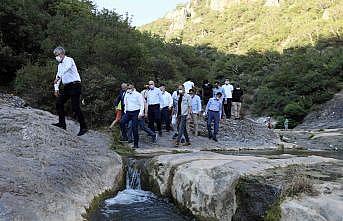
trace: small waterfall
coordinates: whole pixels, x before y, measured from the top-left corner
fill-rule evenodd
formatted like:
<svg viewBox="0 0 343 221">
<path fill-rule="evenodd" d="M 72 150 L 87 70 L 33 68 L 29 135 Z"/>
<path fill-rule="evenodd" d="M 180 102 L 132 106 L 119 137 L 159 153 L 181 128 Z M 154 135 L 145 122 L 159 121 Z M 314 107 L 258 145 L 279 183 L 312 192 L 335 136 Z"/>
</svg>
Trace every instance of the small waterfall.
<svg viewBox="0 0 343 221">
<path fill-rule="evenodd" d="M 90 221 L 164 221 L 168 220 L 177 221 L 188 221 L 193 220 L 192 217 L 188 217 L 184 215 L 172 204 L 165 199 L 158 197 L 149 191 L 142 190 L 142 183 L 144 189 L 144 181 L 141 180 L 141 175 L 144 176 L 144 169 L 141 169 L 144 163 L 144 160 L 136 159 L 126 159 L 126 186 L 124 190 L 120 191 L 113 197 L 105 200 L 101 208 L 100 208 L 90 216 Z"/>
<path fill-rule="evenodd" d="M 127 165 L 126 180 L 126 189 L 142 190 L 141 189 L 141 178 L 139 169 L 137 167 L 135 160 L 130 159 Z"/>
</svg>

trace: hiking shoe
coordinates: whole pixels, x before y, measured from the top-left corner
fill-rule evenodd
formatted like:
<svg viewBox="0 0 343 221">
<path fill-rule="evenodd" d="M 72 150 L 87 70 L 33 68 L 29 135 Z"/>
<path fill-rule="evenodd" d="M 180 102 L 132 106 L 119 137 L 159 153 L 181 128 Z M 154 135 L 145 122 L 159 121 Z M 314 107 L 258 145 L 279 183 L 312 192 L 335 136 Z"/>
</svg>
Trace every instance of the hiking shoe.
<svg viewBox="0 0 343 221">
<path fill-rule="evenodd" d="M 77 136 L 81 136 L 85 134 L 86 132 L 87 134 L 88 129 L 86 128 L 82 128 L 84 129 L 80 129 L 79 134 L 78 132 Z"/>
<path fill-rule="evenodd" d="M 120 138 L 120 140 L 118 141 L 123 142 L 128 142 L 128 139 Z"/>
<path fill-rule="evenodd" d="M 64 129 L 65 131 L 66 129 L 66 125 L 64 125 L 59 123 L 55 123 L 51 125 Z"/>
<path fill-rule="evenodd" d="M 158 138 L 158 134 L 156 133 L 152 138 L 152 142 L 155 143 L 157 143 Z"/>
</svg>

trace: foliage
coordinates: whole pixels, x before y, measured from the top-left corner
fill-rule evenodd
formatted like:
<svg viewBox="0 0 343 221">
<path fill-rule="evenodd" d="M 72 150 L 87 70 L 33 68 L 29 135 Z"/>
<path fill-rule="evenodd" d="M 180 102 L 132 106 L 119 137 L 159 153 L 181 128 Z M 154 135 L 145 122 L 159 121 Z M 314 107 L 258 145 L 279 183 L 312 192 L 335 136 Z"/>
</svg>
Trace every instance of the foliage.
<svg viewBox="0 0 343 221">
<path fill-rule="evenodd" d="M 140 28 L 140 30 L 151 32 L 170 39 L 180 39 L 182 43 L 192 45 L 198 48 L 211 62 L 210 75 L 215 79 L 229 78 L 236 83 L 240 83 L 246 92 L 245 103 L 249 104 L 251 112 L 257 115 L 272 115 L 276 117 L 285 116 L 289 117 L 292 123 L 291 127 L 302 121 L 303 117 L 315 106 L 324 102 L 331 98 L 333 94 L 342 88 L 343 72 L 343 46 L 342 42 L 343 30 L 343 1 L 309 0 L 302 0 L 298 1 L 288 0 L 282 1 L 280 7 L 267 7 L 264 0 L 260 0 L 230 5 L 221 12 L 211 10 L 208 5 L 201 1 L 192 4 L 193 17 L 186 19 L 186 24 L 183 30 L 171 31 L 169 24 L 179 21 L 163 18 Z M 323 19 L 324 11 L 329 13 L 329 19 Z"/>
<path fill-rule="evenodd" d="M 52 50 L 59 45 L 66 47 L 68 55 L 75 59 L 83 82 L 83 109 L 92 126 L 109 124 L 113 119 L 113 100 L 122 81 L 129 81 L 135 83 L 139 91 L 150 78 L 158 83 L 165 83 L 170 91 L 190 76 L 198 86 L 204 79 L 221 80 L 228 77 L 236 83 L 240 83 L 246 94 L 244 103 L 251 113 L 258 115 L 273 115 L 277 117 L 287 116 L 290 120 L 290 126 L 300 122 L 312 107 L 331 98 L 334 93 L 341 89 L 343 80 L 342 11 L 342 4 L 337 1 L 316 0 L 284 1 L 281 8 L 267 8 L 259 1 L 232 5 L 220 13 L 210 11 L 202 1 L 194 11 L 202 20 L 198 23 L 192 23 L 191 18 L 187 18 L 185 28 L 180 35 L 167 36 L 167 40 L 155 34 L 167 33 L 171 21 L 162 19 L 140 30 L 153 30 L 153 33 L 142 32 L 131 26 L 129 18 L 107 10 L 97 11 L 90 0 L 5 0 L 0 6 L 0 37 L 1 85 L 14 83 L 16 92 L 29 101 L 30 105 L 54 111 L 54 99 L 52 95 L 52 82 L 55 76 L 56 65 L 53 61 Z M 322 16 L 324 9 L 330 10 L 330 20 L 323 20 Z"/>
</svg>

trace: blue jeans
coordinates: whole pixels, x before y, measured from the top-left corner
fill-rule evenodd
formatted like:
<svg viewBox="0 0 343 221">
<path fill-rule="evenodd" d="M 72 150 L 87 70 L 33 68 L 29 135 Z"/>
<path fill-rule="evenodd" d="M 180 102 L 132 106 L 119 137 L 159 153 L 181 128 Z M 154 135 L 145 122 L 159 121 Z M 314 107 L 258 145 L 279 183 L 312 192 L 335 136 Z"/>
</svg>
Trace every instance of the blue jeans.
<svg viewBox="0 0 343 221">
<path fill-rule="evenodd" d="M 134 146 L 137 147 L 138 145 L 139 138 L 138 129 L 138 120 L 139 110 L 135 111 L 127 111 L 124 115 L 121 121 L 120 125 L 122 133 L 123 138 L 126 140 L 128 140 L 127 132 L 127 128 L 126 126 L 131 120 L 132 122 L 132 132 L 134 139 Z"/>
<path fill-rule="evenodd" d="M 156 134 L 157 133 L 155 133 L 149 128 L 145 125 L 145 122 L 143 118 L 139 118 L 138 121 L 138 129 L 140 129 L 146 132 L 150 137 L 155 138 Z M 130 121 L 128 127 L 128 136 L 129 140 L 132 140 L 133 136 L 132 123 L 132 121 Z"/>
<path fill-rule="evenodd" d="M 211 126 L 213 120 L 214 123 L 214 131 L 213 136 L 215 139 L 217 135 L 219 130 L 219 126 L 220 116 L 219 112 L 211 111 L 209 109 L 208 114 L 207 128 L 208 130 L 209 136 L 212 136 L 212 130 Z"/>
<path fill-rule="evenodd" d="M 186 142 L 190 142 L 187 130 L 187 115 L 181 115 L 183 116 L 178 116 L 179 120 L 178 134 L 177 141 L 178 142 L 180 142 L 183 135 L 184 135 Z"/>
</svg>

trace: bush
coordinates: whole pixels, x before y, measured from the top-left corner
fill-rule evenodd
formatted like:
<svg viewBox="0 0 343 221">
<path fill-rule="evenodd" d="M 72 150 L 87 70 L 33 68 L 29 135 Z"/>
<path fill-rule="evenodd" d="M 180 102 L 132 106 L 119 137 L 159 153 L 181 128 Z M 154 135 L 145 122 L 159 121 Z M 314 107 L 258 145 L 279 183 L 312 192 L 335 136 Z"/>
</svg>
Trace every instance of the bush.
<svg viewBox="0 0 343 221">
<path fill-rule="evenodd" d="M 306 116 L 306 112 L 303 107 L 300 104 L 293 102 L 286 105 L 283 111 L 286 115 L 287 117 L 292 119 L 298 122 L 299 122 Z"/>
</svg>

